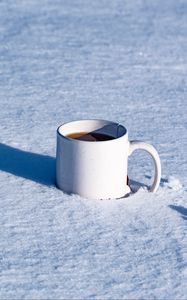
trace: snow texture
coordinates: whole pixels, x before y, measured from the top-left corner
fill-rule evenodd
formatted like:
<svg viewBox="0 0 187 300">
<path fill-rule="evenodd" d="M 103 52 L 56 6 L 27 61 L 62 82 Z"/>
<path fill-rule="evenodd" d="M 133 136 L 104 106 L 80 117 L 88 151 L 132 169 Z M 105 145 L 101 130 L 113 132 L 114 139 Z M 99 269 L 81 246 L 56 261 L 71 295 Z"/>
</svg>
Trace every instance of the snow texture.
<svg viewBox="0 0 187 300">
<path fill-rule="evenodd" d="M 187 2 L 183 0 L 147 1 L 140 0 L 116 1 L 97 0 L 91 1 L 75 0 L 20 0 L 0 0 L 0 130 L 1 134 L 0 159 L 0 299 L 187 299 L 187 240 L 186 236 L 187 222 L 187 166 L 186 162 L 187 142 Z M 160 188 L 156 194 L 149 193 L 146 186 L 152 183 L 153 168 L 151 158 L 145 152 L 137 151 L 129 159 L 129 168 L 128 172 L 134 192 L 128 198 L 107 201 L 87 200 L 75 195 L 68 196 L 54 186 L 56 127 L 65 122 L 83 118 L 101 118 L 120 122 L 128 128 L 130 139 L 141 139 L 153 144 L 159 152 L 162 163 L 162 178 Z"/>
</svg>

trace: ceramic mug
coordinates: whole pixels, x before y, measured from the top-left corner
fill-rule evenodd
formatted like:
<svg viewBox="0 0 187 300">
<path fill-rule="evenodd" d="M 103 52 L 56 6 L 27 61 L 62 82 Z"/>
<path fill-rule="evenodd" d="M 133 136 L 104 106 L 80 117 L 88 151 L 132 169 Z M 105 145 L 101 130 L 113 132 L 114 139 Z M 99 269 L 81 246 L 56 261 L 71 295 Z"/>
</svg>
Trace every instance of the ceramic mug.
<svg viewBox="0 0 187 300">
<path fill-rule="evenodd" d="M 92 119 L 90 120 L 82 120 L 70 122 L 59 126 L 57 130 L 57 142 L 56 165 L 56 183 L 58 188 L 69 194 L 77 194 L 85 198 L 98 199 L 120 198 L 132 192 L 127 184 L 127 175 L 128 157 L 137 149 L 141 149 L 147 151 L 153 158 L 155 169 L 154 181 L 150 189 L 151 192 L 155 192 L 159 186 L 161 174 L 161 165 L 158 153 L 153 146 L 141 141 L 129 141 L 127 129 L 122 125 L 114 122 L 103 120 Z M 67 137 L 67 136 L 77 132 L 96 132 L 114 137 L 113 139 L 105 141 L 89 141 L 79 140 Z"/>
</svg>

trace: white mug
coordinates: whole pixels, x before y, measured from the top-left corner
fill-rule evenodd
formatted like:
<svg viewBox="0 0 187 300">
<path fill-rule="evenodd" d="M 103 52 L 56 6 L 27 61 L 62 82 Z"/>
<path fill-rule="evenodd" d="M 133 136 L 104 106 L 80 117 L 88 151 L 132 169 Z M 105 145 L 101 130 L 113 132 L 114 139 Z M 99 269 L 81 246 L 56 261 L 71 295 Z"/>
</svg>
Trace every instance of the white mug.
<svg viewBox="0 0 187 300">
<path fill-rule="evenodd" d="M 119 198 L 123 197 L 131 192 L 130 188 L 127 183 L 127 174 L 128 156 L 130 156 L 134 150 L 139 149 L 147 151 L 153 157 L 155 168 L 155 172 L 154 181 L 150 190 L 151 192 L 155 192 L 159 186 L 161 174 L 161 165 L 158 153 L 152 145 L 139 141 L 129 141 L 127 130 L 124 126 L 114 122 L 103 120 L 97 120 L 84 120 L 69 122 L 58 127 L 57 132 L 56 174 L 56 183 L 58 188 L 69 194 L 77 194 L 85 198 L 96 199 L 104 199 Z M 87 141 L 70 138 L 66 136 L 75 133 L 79 133 L 82 132 L 95 132 L 108 135 L 113 137 L 113 139 L 105 141 Z"/>
</svg>

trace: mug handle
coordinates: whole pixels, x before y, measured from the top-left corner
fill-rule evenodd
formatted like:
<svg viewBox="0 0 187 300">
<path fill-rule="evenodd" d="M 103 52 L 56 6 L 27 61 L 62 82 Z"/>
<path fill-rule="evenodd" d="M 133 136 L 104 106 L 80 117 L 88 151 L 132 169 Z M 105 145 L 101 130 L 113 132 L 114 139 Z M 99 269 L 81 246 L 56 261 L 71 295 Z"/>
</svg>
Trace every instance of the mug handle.
<svg viewBox="0 0 187 300">
<path fill-rule="evenodd" d="M 155 148 L 151 145 L 141 141 L 137 140 L 132 140 L 134 141 L 130 141 L 129 153 L 129 157 L 135 150 L 139 149 L 147 151 L 152 157 L 154 162 L 155 170 L 155 174 L 153 183 L 150 189 L 150 192 L 156 192 L 159 186 L 161 177 L 161 164 L 160 159 L 158 153 Z"/>
</svg>

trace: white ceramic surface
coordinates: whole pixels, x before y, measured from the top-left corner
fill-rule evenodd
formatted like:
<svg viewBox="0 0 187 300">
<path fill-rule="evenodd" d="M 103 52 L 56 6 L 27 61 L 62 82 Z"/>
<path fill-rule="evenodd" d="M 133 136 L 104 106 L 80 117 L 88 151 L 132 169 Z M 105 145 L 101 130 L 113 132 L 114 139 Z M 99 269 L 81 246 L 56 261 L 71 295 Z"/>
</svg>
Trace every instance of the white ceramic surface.
<svg viewBox="0 0 187 300">
<path fill-rule="evenodd" d="M 150 191 L 155 192 L 159 186 L 161 174 L 161 166 L 158 154 L 154 147 L 141 141 L 128 142 L 128 134 L 126 128 L 120 124 L 104 120 L 81 120 L 79 121 L 75 121 L 61 125 L 57 130 L 57 143 L 56 166 L 56 185 L 62 190 L 67 193 L 79 194 L 82 197 L 94 199 L 101 199 L 120 198 L 130 193 L 130 188 L 127 184 L 127 174 L 128 156 L 131 155 L 134 150 L 139 149 L 145 150 L 150 153 L 153 158 L 155 165 L 155 176 L 153 184 Z M 91 141 L 84 141 L 68 138 L 67 135 L 78 132 L 90 132 L 95 131 L 106 134 L 112 135 L 115 139 L 104 141 L 99 141 L 95 142 Z"/>
</svg>

